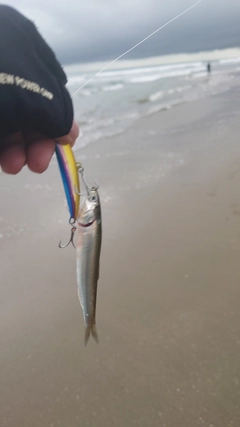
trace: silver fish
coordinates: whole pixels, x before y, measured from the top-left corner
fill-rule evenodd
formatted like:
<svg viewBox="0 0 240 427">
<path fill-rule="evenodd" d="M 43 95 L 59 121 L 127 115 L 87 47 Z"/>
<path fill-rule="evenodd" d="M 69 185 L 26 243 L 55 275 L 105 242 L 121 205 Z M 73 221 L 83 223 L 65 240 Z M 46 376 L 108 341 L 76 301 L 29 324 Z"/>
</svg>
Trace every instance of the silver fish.
<svg viewBox="0 0 240 427">
<path fill-rule="evenodd" d="M 76 242 L 77 264 L 77 271 L 78 293 L 83 312 L 85 327 L 85 346 L 89 339 L 91 334 L 97 343 L 98 339 L 96 328 L 96 323 L 95 319 L 96 311 L 97 285 L 99 277 L 99 270 L 102 232 L 101 210 L 99 195 L 96 187 L 92 187 L 91 189 L 87 188 L 87 195 L 80 209 L 77 221 L 77 237 Z"/>
</svg>

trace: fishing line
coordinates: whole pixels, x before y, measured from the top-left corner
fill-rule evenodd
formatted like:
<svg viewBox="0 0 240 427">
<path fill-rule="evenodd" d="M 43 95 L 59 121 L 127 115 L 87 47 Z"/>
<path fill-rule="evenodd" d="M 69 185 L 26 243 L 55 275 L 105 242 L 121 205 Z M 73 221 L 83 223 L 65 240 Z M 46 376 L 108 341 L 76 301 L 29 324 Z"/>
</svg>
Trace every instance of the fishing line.
<svg viewBox="0 0 240 427">
<path fill-rule="evenodd" d="M 173 18 L 163 25 L 154 31 L 139 42 L 129 49 L 112 61 L 105 66 L 99 71 L 95 74 L 86 82 L 81 86 L 73 93 L 72 97 L 76 95 L 79 91 L 101 73 L 108 68 L 117 61 L 130 52 L 143 43 L 158 32 L 188 12 L 192 9 L 196 7 L 197 5 L 203 1 L 204 0 L 198 0 L 198 1 Z"/>
</svg>

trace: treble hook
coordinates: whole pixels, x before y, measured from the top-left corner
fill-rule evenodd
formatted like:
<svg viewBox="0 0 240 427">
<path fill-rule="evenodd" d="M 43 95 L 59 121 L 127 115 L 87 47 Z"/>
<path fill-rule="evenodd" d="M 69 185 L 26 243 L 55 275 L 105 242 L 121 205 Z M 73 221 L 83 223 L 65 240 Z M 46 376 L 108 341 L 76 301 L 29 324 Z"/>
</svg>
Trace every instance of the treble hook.
<svg viewBox="0 0 240 427">
<path fill-rule="evenodd" d="M 61 248 L 66 248 L 71 242 L 74 248 L 76 248 L 73 240 L 75 231 L 76 231 L 76 227 L 74 225 L 71 229 L 70 239 L 69 239 L 68 243 L 64 244 L 66 245 L 61 245 L 61 240 L 59 243 L 58 247 Z"/>
<path fill-rule="evenodd" d="M 79 173 L 81 174 L 82 180 L 86 189 L 87 195 L 89 196 L 90 194 L 90 188 L 86 182 L 85 178 L 84 177 L 84 168 L 80 162 L 76 163 L 77 168 Z M 93 190 L 98 190 L 99 186 L 97 182 L 95 181 L 94 180 L 95 186 L 91 188 Z M 75 188 L 75 193 L 76 191 L 78 195 L 82 195 L 82 194 L 77 192 Z"/>
<path fill-rule="evenodd" d="M 74 190 L 77 195 L 81 197 L 82 196 L 86 195 L 85 194 L 84 192 L 79 192 L 76 186 L 74 186 Z"/>
<path fill-rule="evenodd" d="M 81 175 L 82 180 L 86 189 L 87 194 L 89 197 L 89 187 L 86 182 L 84 176 L 84 168 L 80 162 L 76 164 L 78 171 Z"/>
</svg>

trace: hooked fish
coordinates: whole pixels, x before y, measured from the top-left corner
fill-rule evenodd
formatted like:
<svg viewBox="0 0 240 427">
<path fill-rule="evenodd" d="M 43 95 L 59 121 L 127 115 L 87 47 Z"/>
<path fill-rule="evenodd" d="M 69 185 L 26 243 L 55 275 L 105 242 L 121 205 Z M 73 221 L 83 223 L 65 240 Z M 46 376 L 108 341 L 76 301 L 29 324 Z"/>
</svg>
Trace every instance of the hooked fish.
<svg viewBox="0 0 240 427">
<path fill-rule="evenodd" d="M 97 286 L 99 277 L 99 271 L 102 231 L 101 209 L 99 196 L 96 186 L 90 189 L 87 187 L 87 194 L 81 206 L 77 220 L 77 232 L 76 244 L 77 266 L 77 273 L 78 293 L 83 312 L 85 327 L 85 345 L 86 345 L 91 334 L 97 343 L 98 341 L 95 316 L 96 317 Z"/>
<path fill-rule="evenodd" d="M 84 179 L 84 170 L 81 163 L 76 163 L 70 146 L 62 146 L 57 145 L 56 152 L 62 178 L 70 212 L 71 233 L 69 241 L 63 245 L 59 243 L 59 248 L 66 248 L 71 242 L 76 249 L 77 259 L 77 273 L 78 293 L 83 312 L 85 327 L 85 346 L 91 334 L 98 343 L 98 338 L 96 328 L 96 309 L 97 287 L 99 276 L 99 267 L 102 235 L 101 212 L 100 201 L 97 187 L 89 188 Z M 76 210 L 78 206 L 80 194 L 79 190 L 80 184 L 78 177 L 76 180 L 76 172 L 81 174 L 86 190 L 86 195 L 76 216 Z M 76 245 L 74 243 L 74 237 L 77 234 Z"/>
</svg>

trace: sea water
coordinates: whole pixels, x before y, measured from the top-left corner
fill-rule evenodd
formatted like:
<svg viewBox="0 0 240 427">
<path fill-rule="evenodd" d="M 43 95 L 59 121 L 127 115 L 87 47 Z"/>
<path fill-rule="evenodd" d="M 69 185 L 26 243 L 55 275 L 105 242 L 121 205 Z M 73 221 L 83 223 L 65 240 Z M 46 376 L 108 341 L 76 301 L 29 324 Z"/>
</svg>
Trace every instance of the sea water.
<svg viewBox="0 0 240 427">
<path fill-rule="evenodd" d="M 114 69 L 107 69 L 88 83 L 77 93 L 73 97 L 76 119 L 80 125 L 81 133 L 76 145 L 76 149 L 80 148 L 101 138 L 114 135 L 122 132 L 134 122 L 144 116 L 169 109 L 181 103 L 191 102 L 202 97 L 216 94 L 229 89 L 237 82 L 240 69 L 240 49 L 235 49 L 191 55 L 172 55 L 168 57 L 150 58 L 139 60 L 119 61 L 115 64 Z M 73 66 L 66 67 L 68 78 L 68 88 L 71 94 L 88 81 L 102 66 L 94 64 L 81 64 Z M 211 75 L 207 71 L 207 64 L 211 58 Z"/>
</svg>

